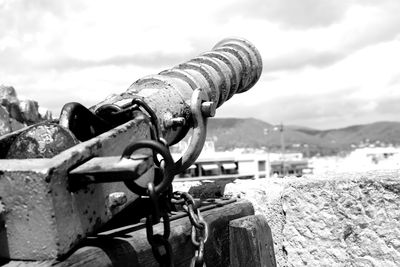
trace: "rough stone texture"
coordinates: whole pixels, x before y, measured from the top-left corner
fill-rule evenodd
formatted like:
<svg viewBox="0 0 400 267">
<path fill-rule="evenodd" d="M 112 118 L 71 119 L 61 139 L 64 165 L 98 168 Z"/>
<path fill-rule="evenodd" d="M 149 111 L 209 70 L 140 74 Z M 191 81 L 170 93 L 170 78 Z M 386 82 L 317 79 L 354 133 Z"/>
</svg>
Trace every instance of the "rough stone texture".
<svg viewBox="0 0 400 267">
<path fill-rule="evenodd" d="M 0 99 L 5 99 L 12 103 L 18 103 L 19 101 L 17 97 L 16 90 L 11 86 L 0 85 Z"/>
<path fill-rule="evenodd" d="M 285 219 L 283 213 L 281 201 L 282 192 L 284 188 L 284 181 L 281 179 L 259 179 L 255 180 L 237 180 L 233 183 L 226 185 L 224 193 L 225 196 L 242 198 L 251 201 L 255 210 L 255 214 L 261 214 L 265 216 L 271 229 L 274 243 L 274 247 L 277 266 L 286 266 L 286 262 L 285 253 L 283 247 L 283 237 L 281 233 L 283 228 Z"/>
<path fill-rule="evenodd" d="M 173 183 L 173 191 L 178 191 L 187 192 L 191 189 L 190 188 L 201 185 L 202 183 L 200 181 L 196 181 L 184 182 L 178 180 L 180 179 L 175 179 Z"/>
<path fill-rule="evenodd" d="M 34 123 L 39 121 L 40 119 L 38 102 L 37 101 L 29 100 L 22 100 L 19 105 L 21 111 L 22 113 L 23 119 L 29 123 Z"/>
<path fill-rule="evenodd" d="M 21 129 L 27 126 L 26 125 L 26 124 L 20 122 L 12 118 L 10 118 L 10 122 L 11 130 L 14 131 Z"/>
<path fill-rule="evenodd" d="M 320 177 L 272 179 L 264 179 L 253 181 L 242 181 L 227 185 L 225 194 L 236 194 L 253 202 L 257 213 L 264 214 L 267 218 L 273 234 L 278 266 L 400 266 L 400 211 L 399 207 L 400 199 L 400 171 L 377 171 L 365 173 L 337 174 Z"/>
<path fill-rule="evenodd" d="M 6 99 L 2 99 L 2 104 L 7 110 L 11 117 L 18 121 L 23 122 L 23 116 L 19 106 L 19 102 L 8 102 L 10 101 Z"/>
<path fill-rule="evenodd" d="M 16 90 L 11 86 L 0 85 L 0 135 L 15 131 L 30 125 L 43 121 L 52 121 L 52 113 L 47 109 L 40 107 L 36 101 L 30 100 L 19 100 L 17 96 Z"/>
<path fill-rule="evenodd" d="M 0 135 L 3 135 L 8 133 L 11 132 L 10 118 L 8 113 L 6 109 L 2 106 L 0 104 Z"/>
<path fill-rule="evenodd" d="M 188 193 L 192 195 L 193 197 L 202 199 L 213 198 L 220 198 L 224 196 L 224 189 L 226 185 L 226 184 L 230 183 L 230 180 L 218 180 L 212 181 L 208 180 L 203 180 L 200 184 L 196 186 L 192 186 L 189 190 Z"/>
</svg>

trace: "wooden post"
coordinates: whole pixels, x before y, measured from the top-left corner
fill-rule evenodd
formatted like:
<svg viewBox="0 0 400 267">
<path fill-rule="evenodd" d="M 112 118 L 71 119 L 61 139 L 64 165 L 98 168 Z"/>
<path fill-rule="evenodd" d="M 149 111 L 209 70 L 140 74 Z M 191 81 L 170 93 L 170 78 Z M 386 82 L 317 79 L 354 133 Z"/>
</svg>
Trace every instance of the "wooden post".
<svg viewBox="0 0 400 267">
<path fill-rule="evenodd" d="M 248 266 L 257 267 L 275 267 L 276 263 L 274 251 L 273 242 L 271 231 L 265 217 L 261 215 L 253 215 L 233 220 L 230 222 L 229 227 L 230 251 L 230 259 L 231 267 L 244 267 Z"/>
<path fill-rule="evenodd" d="M 26 262 L 16 261 L 6 262 L 4 267 L 26 267 L 30 266 L 51 267 L 75 267 L 80 266 L 99 267 L 114 266 L 153 267 L 160 266 L 155 260 L 150 246 L 146 237 L 146 229 L 139 229 L 134 225 L 131 225 L 108 231 L 87 239 L 84 246 L 80 248 L 64 259 L 59 261 Z M 207 266 L 224 267 L 229 265 L 229 222 L 235 219 L 254 214 L 254 210 L 252 204 L 244 199 L 227 205 L 202 212 L 203 217 L 209 226 L 209 238 L 205 245 L 205 261 Z M 171 222 L 171 234 L 169 240 L 171 244 L 173 252 L 175 267 L 188 267 L 195 251 L 191 241 L 191 225 L 188 217 L 184 217 Z M 159 224 L 154 227 L 154 233 L 162 233 L 162 225 Z"/>
</svg>

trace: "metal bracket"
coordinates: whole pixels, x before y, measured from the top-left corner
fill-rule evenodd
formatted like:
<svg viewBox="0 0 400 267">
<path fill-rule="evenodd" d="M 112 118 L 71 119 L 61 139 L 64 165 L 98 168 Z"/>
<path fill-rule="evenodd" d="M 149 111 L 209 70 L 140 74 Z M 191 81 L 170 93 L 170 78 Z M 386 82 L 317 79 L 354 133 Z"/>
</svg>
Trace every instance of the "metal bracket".
<svg viewBox="0 0 400 267">
<path fill-rule="evenodd" d="M 174 174 L 177 174 L 185 170 L 191 166 L 197 159 L 201 152 L 205 142 L 207 133 L 207 118 L 215 115 L 216 106 L 214 102 L 207 100 L 209 100 L 206 94 L 202 89 L 199 88 L 194 90 L 192 95 L 190 108 L 191 108 L 192 117 L 193 123 L 193 134 L 189 145 L 187 149 L 179 160 L 175 163 L 174 170 Z"/>
<path fill-rule="evenodd" d="M 79 103 L 75 102 L 71 102 L 64 105 L 61 112 L 59 120 L 59 124 L 64 127 L 70 130 L 75 136 L 79 140 L 83 142 L 88 140 L 113 128 L 108 122 L 104 120 L 100 117 L 96 115 L 84 106 Z"/>
<path fill-rule="evenodd" d="M 124 182 L 133 181 L 139 178 L 153 166 L 151 156 L 147 155 L 137 154 L 130 157 L 119 157 L 115 156 L 111 157 L 95 157 L 72 170 L 68 174 L 70 190 L 72 191 L 76 191 L 84 187 L 89 184 L 97 183 Z"/>
</svg>

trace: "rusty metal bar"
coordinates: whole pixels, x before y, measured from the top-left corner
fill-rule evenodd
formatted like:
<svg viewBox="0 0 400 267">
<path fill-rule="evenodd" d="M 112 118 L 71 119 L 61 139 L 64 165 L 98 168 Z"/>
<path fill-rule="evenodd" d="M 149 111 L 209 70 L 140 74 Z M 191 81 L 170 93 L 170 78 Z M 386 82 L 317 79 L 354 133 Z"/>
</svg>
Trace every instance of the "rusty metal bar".
<svg viewBox="0 0 400 267">
<path fill-rule="evenodd" d="M 88 184 L 99 183 L 121 182 L 135 180 L 141 176 L 154 166 L 150 155 L 136 155 L 133 157 L 128 159 L 117 156 L 111 157 L 97 157 L 93 158 L 69 172 L 69 183 L 70 187 L 74 188 L 73 191 L 79 190 L 82 186 L 87 186 Z"/>
</svg>

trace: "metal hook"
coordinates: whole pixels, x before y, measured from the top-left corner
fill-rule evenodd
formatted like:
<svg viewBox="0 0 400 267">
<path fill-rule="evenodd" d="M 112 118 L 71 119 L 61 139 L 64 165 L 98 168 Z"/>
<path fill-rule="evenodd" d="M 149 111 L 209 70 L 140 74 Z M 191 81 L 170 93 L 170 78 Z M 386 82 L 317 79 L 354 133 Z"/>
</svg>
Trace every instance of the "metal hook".
<svg viewBox="0 0 400 267">
<path fill-rule="evenodd" d="M 203 90 L 199 88 L 194 90 L 191 100 L 191 104 L 190 106 L 192 115 L 193 123 L 193 134 L 189 145 L 187 149 L 184 153 L 182 157 L 175 163 L 174 170 L 174 174 L 177 174 L 185 170 L 191 166 L 197 159 L 201 152 L 204 145 L 206 139 L 207 129 L 207 117 L 211 117 L 215 115 L 215 103 L 208 101 L 208 96 L 202 91 Z"/>
</svg>

